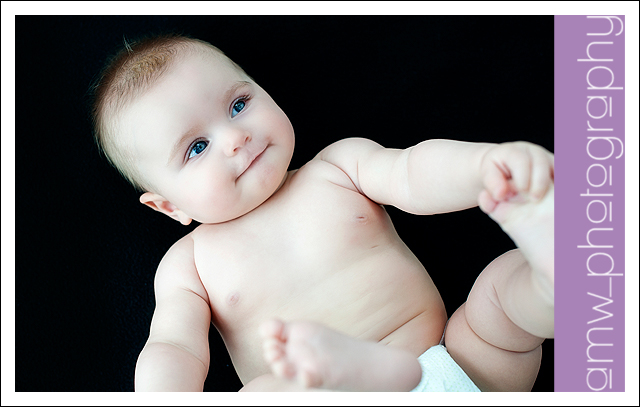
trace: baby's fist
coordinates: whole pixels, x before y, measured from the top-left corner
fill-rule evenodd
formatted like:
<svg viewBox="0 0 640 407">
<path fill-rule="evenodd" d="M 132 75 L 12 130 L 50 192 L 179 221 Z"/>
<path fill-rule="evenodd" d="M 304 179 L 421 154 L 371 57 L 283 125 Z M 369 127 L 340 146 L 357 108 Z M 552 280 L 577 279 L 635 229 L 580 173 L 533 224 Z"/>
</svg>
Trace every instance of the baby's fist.
<svg viewBox="0 0 640 407">
<path fill-rule="evenodd" d="M 520 141 L 499 144 L 488 150 L 482 158 L 480 169 L 485 192 L 481 195 L 489 195 L 493 201 L 501 201 L 513 198 L 538 200 L 544 197 L 549 187 L 553 185 L 554 171 L 554 156 L 547 150 L 537 145 L 527 142 Z"/>
</svg>

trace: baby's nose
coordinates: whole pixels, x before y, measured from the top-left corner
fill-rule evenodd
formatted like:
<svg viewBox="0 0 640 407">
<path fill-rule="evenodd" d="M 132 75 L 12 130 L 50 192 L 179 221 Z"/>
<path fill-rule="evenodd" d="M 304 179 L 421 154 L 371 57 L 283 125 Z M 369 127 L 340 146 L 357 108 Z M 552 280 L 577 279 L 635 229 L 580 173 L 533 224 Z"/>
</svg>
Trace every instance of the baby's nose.
<svg viewBox="0 0 640 407">
<path fill-rule="evenodd" d="M 225 153 L 228 157 L 235 156 L 251 139 L 251 133 L 243 129 L 231 129 L 226 136 L 226 140 Z"/>
</svg>

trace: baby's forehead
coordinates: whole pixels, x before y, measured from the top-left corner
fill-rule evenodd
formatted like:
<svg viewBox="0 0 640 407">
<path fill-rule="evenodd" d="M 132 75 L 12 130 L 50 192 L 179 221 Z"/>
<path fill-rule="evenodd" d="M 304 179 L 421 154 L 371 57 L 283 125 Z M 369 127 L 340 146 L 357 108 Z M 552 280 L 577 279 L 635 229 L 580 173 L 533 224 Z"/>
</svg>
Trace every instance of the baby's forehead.
<svg viewBox="0 0 640 407">
<path fill-rule="evenodd" d="M 188 42 L 186 43 L 177 43 L 170 45 L 142 50 L 136 55 L 131 56 L 129 61 L 123 66 L 121 82 L 134 93 L 130 96 L 135 97 L 162 81 L 167 74 L 181 67 L 196 58 L 212 65 L 220 64 L 242 72 L 242 69 L 217 48 L 209 44 L 197 42 Z"/>
<path fill-rule="evenodd" d="M 211 50 L 214 52 L 191 53 L 175 59 L 170 66 L 141 92 L 122 108 L 116 120 L 120 128 L 118 132 L 120 148 L 128 150 L 136 163 L 150 152 L 147 144 L 141 157 L 138 146 L 141 134 L 149 133 L 179 135 L 185 133 L 185 123 L 192 123 L 190 118 L 199 117 L 197 111 L 212 108 L 211 103 L 224 103 L 230 94 L 237 93 L 238 89 L 251 83 L 249 78 L 241 69 L 237 69 L 225 55 Z M 186 110 L 182 106 L 189 106 Z"/>
<path fill-rule="evenodd" d="M 162 85 L 170 80 L 174 80 L 178 78 L 182 81 L 195 81 L 202 78 L 202 74 L 212 80 L 221 81 L 220 85 L 224 86 L 225 80 L 251 80 L 240 67 L 218 50 L 204 46 L 200 46 L 190 52 L 184 52 L 177 56 L 149 83 L 143 93 L 147 92 Z"/>
<path fill-rule="evenodd" d="M 129 68 L 121 82 L 124 88 L 119 101 L 116 116 L 121 116 L 135 105 L 143 104 L 149 93 L 154 93 L 154 91 L 165 86 L 169 82 L 178 78 L 182 81 L 189 81 L 196 80 L 194 61 L 200 66 L 205 66 L 208 75 L 214 78 L 220 78 L 228 76 L 247 77 L 244 71 L 218 50 L 199 44 L 194 44 L 189 47 L 180 50 L 180 52 L 169 55 L 156 54 L 152 55 L 143 55 Z"/>
<path fill-rule="evenodd" d="M 129 106 L 152 104 L 157 104 L 158 100 L 169 100 L 187 94 L 191 95 L 193 99 L 181 99 L 189 102 L 212 97 L 218 98 L 228 94 L 241 83 L 249 83 L 253 81 L 240 69 L 236 68 L 232 62 L 222 54 L 211 52 L 207 53 L 186 55 L 172 62 L 170 66 L 141 92 L 130 101 Z"/>
</svg>

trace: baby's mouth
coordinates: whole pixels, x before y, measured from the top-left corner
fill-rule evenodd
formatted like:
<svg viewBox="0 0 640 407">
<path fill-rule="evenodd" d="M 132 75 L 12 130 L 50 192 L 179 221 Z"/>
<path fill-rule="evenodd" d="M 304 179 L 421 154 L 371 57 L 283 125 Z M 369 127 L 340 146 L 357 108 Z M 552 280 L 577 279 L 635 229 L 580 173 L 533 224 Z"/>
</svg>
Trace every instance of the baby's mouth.
<svg viewBox="0 0 640 407">
<path fill-rule="evenodd" d="M 246 163 L 242 170 L 238 176 L 239 179 L 249 168 L 250 168 L 259 160 L 264 152 L 268 148 L 268 144 L 266 146 L 250 156 L 250 158 Z"/>
</svg>

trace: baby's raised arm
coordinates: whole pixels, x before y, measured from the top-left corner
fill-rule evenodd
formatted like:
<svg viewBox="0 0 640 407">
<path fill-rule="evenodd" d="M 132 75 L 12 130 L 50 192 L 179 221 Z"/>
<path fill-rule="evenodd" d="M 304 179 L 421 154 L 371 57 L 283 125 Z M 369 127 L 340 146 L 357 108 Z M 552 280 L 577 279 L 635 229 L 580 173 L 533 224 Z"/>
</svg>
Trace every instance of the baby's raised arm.
<svg viewBox="0 0 640 407">
<path fill-rule="evenodd" d="M 481 192 L 485 191 L 496 201 L 513 192 L 530 192 L 542 196 L 546 192 L 537 180 L 541 177 L 540 172 L 548 171 L 553 168 L 551 153 L 538 146 L 525 142 L 496 144 L 463 142 L 450 140 L 428 140 L 403 150 L 384 148 L 369 139 L 351 138 L 334 143 L 319 153 L 318 158 L 338 166 L 350 177 L 359 191 L 377 203 L 395 206 L 407 212 L 417 214 L 432 214 L 456 211 L 476 206 Z"/>
<path fill-rule="evenodd" d="M 138 359 L 135 376 L 135 391 L 202 391 L 208 371 L 210 359 L 209 355 L 208 334 L 211 318 L 208 296 L 200 281 L 193 260 L 193 240 L 188 236 L 175 243 L 167 253 L 159 265 L 155 280 L 156 307 L 152 321 L 149 338 Z"/>
</svg>

